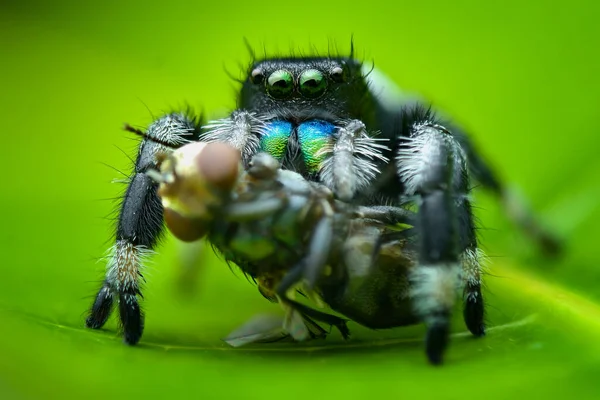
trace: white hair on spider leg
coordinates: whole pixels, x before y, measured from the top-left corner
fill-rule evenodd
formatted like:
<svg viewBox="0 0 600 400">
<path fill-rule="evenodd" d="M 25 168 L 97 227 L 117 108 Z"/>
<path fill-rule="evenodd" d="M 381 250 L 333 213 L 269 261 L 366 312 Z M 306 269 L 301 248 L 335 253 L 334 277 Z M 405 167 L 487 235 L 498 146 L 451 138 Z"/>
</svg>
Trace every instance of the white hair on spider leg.
<svg viewBox="0 0 600 400">
<path fill-rule="evenodd" d="M 473 249 L 468 249 L 463 252 L 460 257 L 461 263 L 462 264 L 461 279 L 463 287 L 471 286 L 478 287 L 482 285 L 481 275 L 484 274 L 487 269 L 489 264 L 489 260 L 484 251 L 478 248 Z M 468 291 L 466 294 L 467 297 L 474 299 L 478 296 L 477 291 Z"/>
<path fill-rule="evenodd" d="M 191 141 L 185 136 L 192 136 L 195 131 L 195 127 L 190 119 L 184 113 L 174 113 L 172 114 L 168 114 L 156 120 L 148 128 L 147 135 L 151 138 L 177 146 L 185 144 Z"/>
<path fill-rule="evenodd" d="M 138 281 L 141 277 L 141 272 L 144 268 L 147 258 L 154 254 L 153 251 L 144 246 L 136 246 L 126 240 L 118 240 L 109 250 L 106 279 L 112 289 L 116 291 L 127 290 L 133 288 L 137 289 L 139 285 Z"/>
<path fill-rule="evenodd" d="M 229 117 L 208 122 L 203 128 L 208 131 L 201 136 L 201 141 L 208 142 L 221 142 L 226 143 L 241 151 L 245 158 L 249 158 L 257 152 L 260 146 L 260 138 L 264 133 L 266 126 L 265 120 L 257 114 L 244 111 L 235 111 Z"/>
<path fill-rule="evenodd" d="M 191 139 L 195 132 L 196 128 L 193 121 L 183 113 L 172 113 L 163 116 L 156 120 L 149 126 L 146 134 L 149 138 L 158 140 L 159 142 L 168 144 L 174 147 L 179 147 L 193 141 Z M 152 147 L 151 154 L 155 157 L 160 153 L 168 153 L 172 149 L 162 144 L 159 144 Z"/>
<path fill-rule="evenodd" d="M 447 133 L 443 127 L 428 121 L 425 122 L 414 124 L 412 128 L 412 137 L 402 137 L 403 142 L 400 147 L 397 154 L 398 174 L 400 178 L 406 186 L 407 194 L 413 194 L 419 190 L 425 183 L 429 181 L 429 175 L 435 172 L 436 168 L 443 167 L 441 161 L 443 158 L 442 150 L 446 149 L 454 160 L 455 175 L 466 169 L 464 153 L 462 149 L 454 137 Z"/>
<path fill-rule="evenodd" d="M 451 310 L 456 300 L 458 291 L 460 287 L 460 279 L 459 279 L 461 267 L 459 264 L 452 263 L 450 264 L 422 265 L 416 266 L 411 273 L 410 279 L 411 283 L 411 294 L 414 311 L 428 323 L 434 323 L 439 316 L 439 312 L 447 312 Z"/>
</svg>

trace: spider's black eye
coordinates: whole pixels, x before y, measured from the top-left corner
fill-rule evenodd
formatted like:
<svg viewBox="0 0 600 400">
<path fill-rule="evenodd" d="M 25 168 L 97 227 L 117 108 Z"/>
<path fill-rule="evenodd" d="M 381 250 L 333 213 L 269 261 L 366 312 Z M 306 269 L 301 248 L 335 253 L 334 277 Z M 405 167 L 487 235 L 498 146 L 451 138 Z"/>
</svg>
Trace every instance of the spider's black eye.
<svg viewBox="0 0 600 400">
<path fill-rule="evenodd" d="M 256 69 L 252 70 L 250 78 L 251 82 L 255 84 L 259 84 L 263 82 L 264 80 L 264 74 L 261 68 L 254 68 Z"/>
<path fill-rule="evenodd" d="M 287 97 L 292 93 L 293 89 L 293 77 L 291 73 L 285 70 L 277 70 L 270 74 L 267 80 L 267 91 L 272 97 L 281 99 Z"/>
<path fill-rule="evenodd" d="M 322 95 L 325 91 L 327 87 L 327 81 L 324 76 L 323 73 L 318 70 L 314 69 L 308 69 L 303 72 L 300 76 L 299 81 L 300 91 L 303 96 L 310 98 L 316 98 Z"/>
<path fill-rule="evenodd" d="M 335 67 L 331 69 L 330 74 L 331 78 L 336 82 L 341 82 L 345 81 L 346 77 L 346 75 L 344 69 L 340 67 Z"/>
</svg>

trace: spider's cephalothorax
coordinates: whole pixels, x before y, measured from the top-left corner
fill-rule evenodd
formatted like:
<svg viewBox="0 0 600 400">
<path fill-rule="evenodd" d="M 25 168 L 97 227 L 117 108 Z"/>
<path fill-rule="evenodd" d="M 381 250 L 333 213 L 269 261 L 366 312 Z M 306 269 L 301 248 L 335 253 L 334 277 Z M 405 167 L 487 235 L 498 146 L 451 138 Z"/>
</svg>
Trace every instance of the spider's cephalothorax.
<svg viewBox="0 0 600 400">
<path fill-rule="evenodd" d="M 372 99 L 363 75 L 362 64 L 354 60 L 339 58 L 305 58 L 301 59 L 274 59 L 257 62 L 252 65 L 242 87 L 239 100 L 239 107 L 272 118 L 280 118 L 298 123 L 306 120 L 322 118 L 330 121 L 334 120 L 355 118 L 366 119 L 372 110 Z"/>
<path fill-rule="evenodd" d="M 295 170 L 312 179 L 321 180 L 336 190 L 336 195 L 345 200 L 350 200 L 358 190 L 364 189 L 379 172 L 378 165 L 387 161 L 391 155 L 388 145 L 389 139 L 379 135 L 384 119 L 380 118 L 383 112 L 366 77 L 368 73 L 360 62 L 346 58 L 302 58 L 298 59 L 269 59 L 253 63 L 243 84 L 238 103 L 239 109 L 228 118 L 211 122 L 205 127 L 208 131 L 203 138 L 208 141 L 224 141 L 241 150 L 246 164 L 251 156 L 258 151 L 266 151 L 282 163 L 283 168 Z"/>
<path fill-rule="evenodd" d="M 459 289 L 463 294 L 464 319 L 469 330 L 476 336 L 484 335 L 484 303 L 481 291 L 482 257 L 478 248 L 469 195 L 473 180 L 495 193 L 510 207 L 510 216 L 548 250 L 556 250 L 556 244 L 535 222 L 525 208 L 513 200 L 461 131 L 416 97 L 404 95 L 376 70 L 368 69 L 351 57 L 325 57 L 321 58 L 273 58 L 253 62 L 242 85 L 237 109 L 228 117 L 203 124 L 192 116 L 180 113 L 167 114 L 148 127 L 121 209 L 114 248 L 104 283 L 97 296 L 87 320 L 88 327 L 99 328 L 104 324 L 117 299 L 126 343 L 136 344 L 142 335 L 143 319 L 138 303 L 142 256 L 154 247 L 161 232 L 163 209 L 157 193 L 157 185 L 146 172 L 160 168 L 161 154 L 188 142 L 225 142 L 241 152 L 242 166 L 248 169 L 255 154 L 266 152 L 284 168 L 295 171 L 306 180 L 319 182 L 330 190 L 337 201 L 368 208 L 376 215 L 381 206 L 417 209 L 412 222 L 415 241 L 412 267 L 407 270 L 405 262 L 398 258 L 398 276 L 408 278 L 409 296 L 405 320 L 386 302 L 377 302 L 376 298 L 353 298 L 340 282 L 326 290 L 331 307 L 369 328 L 384 328 L 422 321 L 427 325 L 426 352 L 430 362 L 440 363 L 448 339 L 450 315 Z M 291 279 L 308 280 L 309 287 L 325 287 L 328 279 L 305 263 L 302 271 L 281 279 L 282 284 L 292 285 Z M 260 280 L 253 262 L 236 251 L 223 252 L 254 278 Z M 381 265 L 389 278 L 394 275 L 393 254 Z M 369 313 L 359 304 L 370 300 Z M 383 284 L 381 291 L 394 290 Z M 321 234 L 317 223 L 314 234 Z M 291 266 L 281 266 L 283 272 Z"/>
</svg>

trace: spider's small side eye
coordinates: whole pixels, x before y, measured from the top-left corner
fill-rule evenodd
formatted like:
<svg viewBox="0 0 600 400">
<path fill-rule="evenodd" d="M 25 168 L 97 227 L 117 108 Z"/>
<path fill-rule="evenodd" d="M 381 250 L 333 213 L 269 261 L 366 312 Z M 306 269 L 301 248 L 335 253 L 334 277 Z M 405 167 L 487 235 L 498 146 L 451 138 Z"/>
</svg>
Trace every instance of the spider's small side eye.
<svg viewBox="0 0 600 400">
<path fill-rule="evenodd" d="M 324 76 L 322 72 L 316 69 L 308 69 L 303 72 L 300 76 L 299 81 L 300 91 L 303 96 L 310 98 L 316 98 L 321 96 L 325 91 L 327 87 L 327 81 Z"/>
<path fill-rule="evenodd" d="M 250 77 L 251 82 L 255 84 L 259 84 L 263 82 L 264 80 L 264 74 L 261 68 L 256 68 L 252 70 Z"/>
<path fill-rule="evenodd" d="M 345 73 L 343 68 L 339 67 L 335 67 L 331 69 L 330 74 L 331 78 L 336 82 L 342 82 L 346 79 Z"/>
<path fill-rule="evenodd" d="M 271 96 L 275 98 L 282 99 L 288 97 L 292 93 L 294 84 L 292 75 L 289 71 L 281 69 L 273 72 L 267 79 L 267 91 Z"/>
</svg>

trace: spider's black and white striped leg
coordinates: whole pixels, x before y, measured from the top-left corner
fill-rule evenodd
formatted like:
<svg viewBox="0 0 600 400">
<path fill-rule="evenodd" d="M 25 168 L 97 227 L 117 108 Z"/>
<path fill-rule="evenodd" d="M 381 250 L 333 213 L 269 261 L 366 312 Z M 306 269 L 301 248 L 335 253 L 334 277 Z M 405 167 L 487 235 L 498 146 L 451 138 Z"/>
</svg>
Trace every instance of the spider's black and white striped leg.
<svg viewBox="0 0 600 400">
<path fill-rule="evenodd" d="M 460 247 L 462 251 L 460 258 L 462 269 L 461 275 L 462 279 L 463 295 L 463 316 L 466 326 L 473 335 L 479 337 L 485 335 L 485 320 L 484 299 L 481 291 L 482 281 L 482 274 L 485 263 L 485 255 L 478 247 L 475 227 L 470 200 L 468 196 L 459 196 L 456 200 L 456 204 L 459 215 L 459 235 Z M 463 191 L 469 189 L 468 175 L 465 171 L 459 178 L 464 180 L 457 186 Z"/>
<path fill-rule="evenodd" d="M 265 122 L 254 113 L 249 112 L 245 110 L 235 110 L 229 117 L 222 119 L 210 121 L 202 128 L 204 132 L 201 137 L 201 141 L 206 142 L 222 142 L 227 143 L 241 152 L 243 165 L 247 168 L 251 159 L 260 150 L 260 138 L 266 128 Z"/>
<path fill-rule="evenodd" d="M 562 249 L 561 241 L 545 228 L 540 223 L 533 212 L 529 208 L 525 201 L 521 198 L 512 190 L 503 184 L 492 169 L 477 152 L 474 146 L 465 134 L 458 134 L 457 138 L 465 152 L 469 163 L 470 170 L 475 181 L 480 182 L 484 188 L 488 189 L 499 198 L 509 218 L 533 240 L 534 240 L 544 253 L 553 256 L 559 254 Z"/>
<path fill-rule="evenodd" d="M 463 317 L 466 325 L 469 330 L 474 336 L 479 337 L 485 335 L 485 302 L 481 291 L 482 281 L 482 276 L 485 259 L 484 253 L 475 246 L 469 246 L 461 255 L 462 263 L 463 304 Z"/>
<path fill-rule="evenodd" d="M 159 169 L 156 155 L 170 150 L 159 143 L 167 144 L 175 148 L 198 138 L 199 128 L 195 120 L 184 114 L 174 113 L 160 118 L 150 125 L 146 134 L 148 138 L 141 142 L 134 169 L 121 205 L 116 234 L 116 241 L 108 262 L 106 276 L 93 304 L 89 315 L 86 320 L 87 327 L 97 329 L 102 327 L 108 318 L 115 302 L 119 304 L 119 313 L 124 335 L 124 339 L 127 344 L 136 344 L 141 337 L 143 329 L 143 315 L 140 309 L 138 298 L 141 294 L 140 283 L 143 258 L 155 247 L 163 229 L 163 208 L 157 193 L 157 184 L 145 173 L 150 169 Z M 150 139 L 157 139 L 156 143 Z"/>
<path fill-rule="evenodd" d="M 426 353 L 431 363 L 440 364 L 449 336 L 451 311 L 455 301 L 461 273 L 460 257 L 460 237 L 461 219 L 470 216 L 471 209 L 462 201 L 456 201 L 465 198 L 469 191 L 467 166 L 460 145 L 447 129 L 442 126 L 426 120 L 416 120 L 410 127 L 409 137 L 402 139 L 397 157 L 398 175 L 405 185 L 406 194 L 415 197 L 419 207 L 416 226 L 419 236 L 419 251 L 418 264 L 411 273 L 412 298 L 415 311 L 427 326 Z"/>
<path fill-rule="evenodd" d="M 357 192 L 368 186 L 371 182 L 380 172 L 379 163 L 387 163 L 388 159 L 382 155 L 388 148 L 382 143 L 383 139 L 376 138 L 369 135 L 363 122 L 359 120 L 349 120 L 344 123 L 338 129 L 332 142 L 321 150 L 318 155 L 325 157 L 321 166 L 320 175 L 321 181 L 335 193 L 336 197 L 344 201 L 350 201 Z"/>
</svg>

